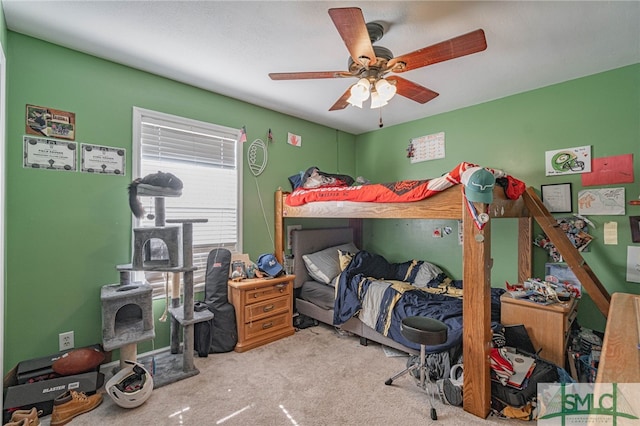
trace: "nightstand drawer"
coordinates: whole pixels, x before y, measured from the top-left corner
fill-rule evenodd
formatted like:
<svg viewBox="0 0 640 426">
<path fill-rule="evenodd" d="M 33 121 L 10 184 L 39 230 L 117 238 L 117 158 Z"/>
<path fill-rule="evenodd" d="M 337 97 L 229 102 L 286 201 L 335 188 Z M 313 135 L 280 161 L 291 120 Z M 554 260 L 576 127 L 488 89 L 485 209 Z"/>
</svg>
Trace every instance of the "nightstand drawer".
<svg viewBox="0 0 640 426">
<path fill-rule="evenodd" d="M 247 323 L 258 320 L 275 315 L 288 312 L 290 308 L 290 298 L 286 295 L 275 299 L 271 299 L 245 306 L 245 322 Z"/>
<path fill-rule="evenodd" d="M 291 287 L 289 282 L 281 282 L 270 285 L 252 289 L 247 289 L 244 293 L 244 304 L 251 304 L 276 297 L 290 294 L 290 289 Z"/>
<path fill-rule="evenodd" d="M 244 334 L 247 340 L 254 338 L 266 333 L 291 326 L 291 316 L 287 313 L 277 315 L 262 320 L 252 321 L 244 324 Z"/>
</svg>

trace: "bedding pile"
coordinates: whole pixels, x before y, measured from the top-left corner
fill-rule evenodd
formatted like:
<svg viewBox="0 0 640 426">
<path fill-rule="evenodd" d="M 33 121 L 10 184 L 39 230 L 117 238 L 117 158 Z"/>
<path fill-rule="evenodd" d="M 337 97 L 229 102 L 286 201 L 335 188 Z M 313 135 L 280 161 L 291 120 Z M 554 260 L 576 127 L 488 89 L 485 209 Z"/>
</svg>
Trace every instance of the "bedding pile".
<svg viewBox="0 0 640 426">
<path fill-rule="evenodd" d="M 346 179 L 344 175 L 332 175 L 318 171 L 302 176 L 300 181 L 294 185 L 290 178 L 294 190 L 285 200 L 286 204 L 293 207 L 316 201 L 346 201 L 388 203 L 418 201 L 434 195 L 462 182 L 462 176 L 465 171 L 478 166 L 472 163 L 462 162 L 449 172 L 437 178 L 421 180 L 407 180 L 388 183 L 376 183 L 351 185 L 355 181 L 351 178 Z M 524 183 L 498 169 L 486 168 L 496 179 L 496 183 L 504 188 L 506 196 L 510 199 L 518 199 L 526 189 Z M 308 178 L 314 184 L 304 186 Z M 320 175 L 323 179 L 315 179 L 314 176 Z"/>
<path fill-rule="evenodd" d="M 427 347 L 427 353 L 438 353 L 455 347 L 462 344 L 462 306 L 463 286 L 461 281 L 452 281 L 437 266 L 425 261 L 412 260 L 402 263 L 389 263 L 384 257 L 362 250 L 353 255 L 350 263 L 339 276 L 335 290 L 334 314 L 333 325 L 340 325 L 357 315 L 365 324 L 382 334 L 408 347 L 419 350 L 419 345 L 404 338 L 400 331 L 401 320 L 409 316 L 423 316 L 440 320 L 448 326 L 448 339 L 444 344 Z M 496 323 L 500 321 L 500 296 L 505 289 L 491 288 L 492 321 Z"/>
</svg>

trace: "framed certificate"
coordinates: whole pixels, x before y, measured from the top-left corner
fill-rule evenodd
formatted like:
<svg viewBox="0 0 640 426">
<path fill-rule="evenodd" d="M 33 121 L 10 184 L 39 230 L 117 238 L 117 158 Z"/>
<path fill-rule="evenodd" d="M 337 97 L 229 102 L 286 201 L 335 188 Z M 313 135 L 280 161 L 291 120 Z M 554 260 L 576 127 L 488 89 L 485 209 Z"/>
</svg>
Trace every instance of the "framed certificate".
<svg viewBox="0 0 640 426">
<path fill-rule="evenodd" d="M 36 137 L 25 135 L 23 138 L 23 167 L 28 168 L 38 168 L 52 170 L 73 171 L 77 171 L 77 151 L 75 142 Z"/>
<path fill-rule="evenodd" d="M 125 175 L 125 161 L 126 153 L 125 149 L 121 148 L 109 147 L 82 143 L 81 146 L 81 171 L 89 173 Z"/>
<path fill-rule="evenodd" d="M 571 183 L 562 183 L 560 184 L 550 184 L 541 186 L 541 194 L 543 203 L 551 213 L 572 213 L 572 194 Z"/>
</svg>

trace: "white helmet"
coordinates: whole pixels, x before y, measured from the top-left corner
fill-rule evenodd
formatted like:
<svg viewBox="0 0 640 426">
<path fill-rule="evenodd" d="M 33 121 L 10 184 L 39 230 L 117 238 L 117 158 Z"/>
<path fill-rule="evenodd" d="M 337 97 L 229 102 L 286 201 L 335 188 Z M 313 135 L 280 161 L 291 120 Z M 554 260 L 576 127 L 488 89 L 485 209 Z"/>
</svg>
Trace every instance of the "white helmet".
<svg viewBox="0 0 640 426">
<path fill-rule="evenodd" d="M 114 401 L 118 405 L 125 408 L 134 408 L 139 406 L 145 402 L 150 396 L 153 389 L 153 379 L 151 375 L 141 364 L 127 360 L 124 362 L 130 365 L 123 368 L 117 373 L 106 383 L 105 388 L 109 395 Z"/>
</svg>

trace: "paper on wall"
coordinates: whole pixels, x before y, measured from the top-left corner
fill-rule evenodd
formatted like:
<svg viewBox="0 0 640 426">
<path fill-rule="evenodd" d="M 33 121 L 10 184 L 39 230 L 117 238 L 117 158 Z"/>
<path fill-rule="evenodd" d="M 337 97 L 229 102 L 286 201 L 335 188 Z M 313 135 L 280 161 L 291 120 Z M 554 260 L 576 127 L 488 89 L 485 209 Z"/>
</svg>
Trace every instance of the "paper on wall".
<svg viewBox="0 0 640 426">
<path fill-rule="evenodd" d="M 640 283 L 640 246 L 628 246 L 627 251 L 627 269 L 626 280 L 629 282 L 633 282 Z"/>
<path fill-rule="evenodd" d="M 604 245 L 617 245 L 618 243 L 617 226 L 617 222 L 606 222 L 604 225 Z"/>
</svg>

